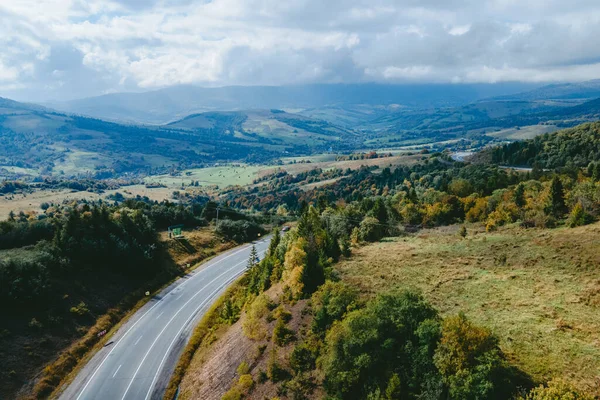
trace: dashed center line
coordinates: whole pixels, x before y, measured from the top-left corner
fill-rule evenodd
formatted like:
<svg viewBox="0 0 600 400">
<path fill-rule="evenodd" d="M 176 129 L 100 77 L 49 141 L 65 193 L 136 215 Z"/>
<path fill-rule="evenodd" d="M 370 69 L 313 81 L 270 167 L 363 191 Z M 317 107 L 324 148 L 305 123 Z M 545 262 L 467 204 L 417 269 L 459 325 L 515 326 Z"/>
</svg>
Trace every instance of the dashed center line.
<svg viewBox="0 0 600 400">
<path fill-rule="evenodd" d="M 159 319 L 164 313 L 164 311 L 160 313 L 156 318 L 157 319 Z"/>
<path fill-rule="evenodd" d="M 141 339 L 143 336 L 143 335 L 139 337 L 134 344 L 134 346 L 138 344 L 138 343 Z"/>
<path fill-rule="evenodd" d="M 116 376 L 122 365 L 121 363 L 113 375 L 113 378 Z"/>
</svg>

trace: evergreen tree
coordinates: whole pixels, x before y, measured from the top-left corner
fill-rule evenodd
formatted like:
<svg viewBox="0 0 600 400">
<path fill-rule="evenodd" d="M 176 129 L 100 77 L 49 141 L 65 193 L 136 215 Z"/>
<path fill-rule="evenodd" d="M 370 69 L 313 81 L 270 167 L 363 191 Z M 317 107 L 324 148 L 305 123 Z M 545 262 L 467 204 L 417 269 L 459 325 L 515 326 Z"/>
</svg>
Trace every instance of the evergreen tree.
<svg viewBox="0 0 600 400">
<path fill-rule="evenodd" d="M 552 180 L 550 188 L 550 196 L 549 203 L 547 207 L 547 213 L 557 218 L 561 217 L 567 212 L 567 208 L 565 203 L 565 199 L 563 186 L 561 181 L 559 177 L 555 176 Z"/>
<path fill-rule="evenodd" d="M 249 269 L 253 268 L 259 261 L 259 258 L 255 245 L 253 245 L 249 256 L 247 267 Z"/>
<path fill-rule="evenodd" d="M 373 215 L 382 224 L 387 224 L 389 218 L 385 204 L 385 203 L 381 197 L 378 197 L 375 202 L 372 209 Z"/>
<path fill-rule="evenodd" d="M 275 228 L 273 231 L 273 236 L 270 242 L 269 248 L 268 251 L 268 256 L 271 257 L 275 255 L 276 254 L 276 250 L 281 240 L 281 237 L 279 228 Z"/>
<path fill-rule="evenodd" d="M 595 163 L 595 165 L 592 177 L 594 181 L 600 181 L 600 163 Z"/>
<path fill-rule="evenodd" d="M 526 205 L 525 196 L 525 189 L 523 184 L 519 183 L 516 188 L 514 194 L 514 200 L 515 204 L 517 207 L 522 208 Z"/>
</svg>

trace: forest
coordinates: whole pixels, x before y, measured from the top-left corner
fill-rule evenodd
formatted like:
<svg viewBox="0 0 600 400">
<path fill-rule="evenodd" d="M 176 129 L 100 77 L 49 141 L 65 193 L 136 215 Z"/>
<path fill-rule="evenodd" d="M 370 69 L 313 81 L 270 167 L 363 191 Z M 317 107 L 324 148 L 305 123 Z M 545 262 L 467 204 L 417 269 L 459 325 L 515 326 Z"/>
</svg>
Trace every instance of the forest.
<svg viewBox="0 0 600 400">
<path fill-rule="evenodd" d="M 501 349 L 498 337 L 488 328 L 475 324 L 463 313 L 443 317 L 420 293 L 408 289 L 382 293 L 374 297 L 366 297 L 339 277 L 333 265 L 339 258 L 350 256 L 351 250 L 365 240 L 376 240 L 369 234 L 372 227 L 381 227 L 374 217 L 366 217 L 359 225 L 349 216 L 351 207 L 327 203 L 323 210 L 309 205 L 300 214 L 297 227 L 282 237 L 276 230 L 266 257 L 259 262 L 249 259 L 249 272 L 242 280 L 208 316 L 214 329 L 236 323 L 242 317 L 243 334 L 261 349 L 252 364 L 262 366 L 260 370 L 244 362 L 238 367 L 239 379 L 222 398 L 227 400 L 249 398 L 262 391 L 265 385 L 274 385 L 279 396 L 295 399 L 327 398 L 336 399 L 491 399 L 593 399 L 590 395 L 561 380 L 554 380 L 538 387 L 533 379 L 513 364 Z M 203 338 L 194 344 L 194 349 L 210 346 L 211 337 L 202 324 Z M 382 212 L 383 203 L 375 201 L 370 211 L 374 216 Z M 302 318 L 301 328 L 292 328 L 292 310 L 295 318 Z M 168 397 L 182 380 L 172 381 Z M 193 392 L 186 392 L 188 384 L 184 383 L 183 396 L 194 396 Z M 307 304 L 300 314 L 294 310 L 299 304 Z M 276 286 L 277 300 L 267 293 Z"/>
<path fill-rule="evenodd" d="M 63 337 L 75 338 L 100 315 L 104 315 L 125 299 L 129 307 L 148 289 L 155 288 L 182 272 L 169 258 L 157 233 L 176 223 L 193 229 L 214 222 L 217 234 L 225 241 L 244 243 L 264 233 L 263 226 L 297 219 L 297 226 L 282 238 L 276 231 L 267 256 L 259 262 L 250 261 L 243 291 L 220 309 L 220 318 L 233 324 L 243 312 L 247 313 L 244 328 L 251 337 L 261 330 L 261 320 L 273 310 L 263 295 L 273 286 L 281 286 L 286 300 L 292 303 L 310 299 L 312 320 L 310 328 L 302 333 L 290 331 L 284 310 L 273 314 L 275 325 L 272 335 L 277 344 L 294 346 L 291 358 L 284 363 L 274 356 L 265 376 L 287 393 L 307 393 L 323 389 L 331 398 L 350 399 L 444 398 L 468 399 L 521 397 L 542 400 L 546 389 L 577 393 L 576 389 L 550 382 L 544 389 L 533 389 L 537 383 L 516 367 L 500 349 L 498 339 L 489 329 L 477 325 L 463 315 L 443 316 L 417 292 L 404 290 L 381 294 L 367 300 L 342 283 L 334 267 L 338 259 L 350 257 L 353 249 L 379 240 L 429 228 L 459 224 L 480 224 L 490 233 L 507 224 L 530 228 L 576 227 L 592 223 L 600 218 L 600 177 L 596 163 L 577 162 L 577 169 L 569 158 L 553 160 L 553 168 L 537 168 L 528 173 L 486 164 L 454 162 L 446 153 L 423 154 L 420 163 L 391 168 L 362 168 L 358 170 L 314 170 L 294 175 L 279 171 L 250 188 L 233 187 L 223 192 L 221 198 L 182 196 L 177 203 L 152 201 L 143 197 L 114 199 L 110 202 L 83 202 L 68 204 L 48 204 L 42 214 L 12 213 L 9 219 L 0 223 L 0 251 L 7 251 L 0 264 L 0 298 L 4 316 L 1 341 L 22 337 L 43 337 L 46 332 L 63 331 Z M 591 148 L 576 143 L 592 143 L 597 131 L 596 125 L 586 125 L 574 131 L 566 131 L 538 139 L 549 155 L 553 150 L 548 143 L 573 145 L 572 159 Z M 50 393 L 75 363 L 98 339 L 91 340 L 69 358 L 64 370 L 43 381 L 38 394 Z M 299 186 L 328 179 L 331 183 L 304 190 Z M 110 318 L 113 325 L 123 315 L 120 311 Z M 231 399 L 243 389 L 234 385 Z M 219 223 L 215 223 L 217 207 L 220 211 Z M 9 365 L 16 365 L 18 360 L 12 357 Z"/>
<path fill-rule="evenodd" d="M 0 356 L 4 365 L 1 375 L 0 395 L 9 396 L 43 365 L 56 358 L 58 350 L 67 348 L 53 365 L 46 367 L 44 375 L 33 391 L 36 397 L 46 398 L 79 361 L 100 340 L 96 333 L 116 325 L 138 301 L 143 298 L 146 291 L 154 291 L 186 271 L 170 257 L 167 244 L 158 235 L 172 225 L 180 225 L 191 231 L 215 221 L 217 203 L 197 198 L 185 204 L 152 201 L 142 197 L 135 199 L 124 199 L 120 202 L 74 202 L 67 204 L 47 204 L 43 213 L 11 213 L 8 219 L 0 222 L 0 310 L 4 318 L 0 322 Z M 222 206 L 215 234 L 220 243 L 241 243 L 254 239 L 263 232 L 262 224 L 272 222 L 270 218 L 253 217 Z M 79 343 L 73 348 L 68 350 L 68 343 Z"/>
<path fill-rule="evenodd" d="M 591 162 L 593 169 L 600 158 L 600 123 L 594 122 L 585 124 L 553 134 L 544 134 L 530 140 L 515 142 L 487 150 L 482 157 L 489 157 L 491 161 L 498 164 L 516 166 L 533 166 L 544 169 L 571 168 L 589 167 Z"/>
</svg>

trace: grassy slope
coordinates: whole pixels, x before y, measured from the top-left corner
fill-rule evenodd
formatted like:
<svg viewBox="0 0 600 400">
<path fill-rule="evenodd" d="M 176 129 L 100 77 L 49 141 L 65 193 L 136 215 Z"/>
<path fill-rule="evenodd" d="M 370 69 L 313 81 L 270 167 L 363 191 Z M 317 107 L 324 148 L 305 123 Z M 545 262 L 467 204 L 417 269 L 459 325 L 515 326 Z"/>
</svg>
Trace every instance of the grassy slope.
<svg viewBox="0 0 600 400">
<path fill-rule="evenodd" d="M 600 250 L 597 245 L 600 235 L 600 224 L 575 229 L 531 230 L 509 227 L 492 234 L 470 231 L 466 240 L 456 235 L 457 227 L 425 231 L 417 236 L 391 239 L 358 249 L 352 258 L 337 265 L 342 277 L 369 295 L 396 288 L 413 287 L 420 289 L 429 301 L 445 315 L 463 311 L 477 323 L 490 327 L 501 339 L 501 346 L 514 362 L 535 379 L 540 380 L 556 376 L 568 377 L 587 387 L 598 389 L 597 377 L 600 372 L 600 322 L 597 317 L 600 305 Z"/>
<path fill-rule="evenodd" d="M 600 223 L 575 229 L 527 230 L 512 226 L 493 233 L 486 233 L 479 227 L 471 226 L 466 240 L 457 236 L 458 226 L 427 230 L 415 235 L 385 239 L 381 242 L 355 249 L 351 258 L 341 262 L 336 267 L 343 280 L 360 289 L 365 297 L 395 289 L 416 288 L 444 315 L 452 315 L 462 311 L 477 323 L 490 327 L 501 338 L 501 347 L 513 362 L 539 382 L 555 376 L 569 379 L 588 389 L 599 392 L 597 377 L 600 372 L 600 323 L 597 317 L 600 304 L 600 250 L 596 247 L 600 236 Z M 228 387 L 232 387 L 239 376 L 235 371 L 240 362 L 246 360 L 250 365 L 250 373 L 256 383 L 260 370 L 264 371 L 267 351 L 259 355 L 255 346 L 270 343 L 263 341 L 253 342 L 246 338 L 241 329 L 245 315 L 229 328 L 220 327 L 211 340 L 205 341 L 194 356 L 181 384 L 182 398 L 220 398 Z M 304 314 L 299 306 L 290 308 L 294 316 L 291 326 L 299 335 L 310 319 L 310 314 Z M 267 382 L 258 386 L 247 398 L 259 399 L 277 396 L 277 386 Z M 274 287 L 266 293 L 275 301 L 277 291 Z M 317 391 L 308 398 L 322 398 L 323 393 Z"/>
</svg>

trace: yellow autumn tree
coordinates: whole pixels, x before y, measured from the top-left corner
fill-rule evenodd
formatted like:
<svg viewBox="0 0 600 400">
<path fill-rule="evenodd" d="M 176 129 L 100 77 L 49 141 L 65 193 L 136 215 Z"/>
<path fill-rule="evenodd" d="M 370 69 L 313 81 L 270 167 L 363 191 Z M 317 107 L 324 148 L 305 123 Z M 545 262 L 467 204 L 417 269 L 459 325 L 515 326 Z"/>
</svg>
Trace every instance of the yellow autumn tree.
<svg viewBox="0 0 600 400">
<path fill-rule="evenodd" d="M 303 279 L 304 268 L 307 260 L 307 254 L 304 248 L 306 244 L 306 239 L 301 238 L 291 243 L 285 256 L 284 267 L 283 280 L 290 288 L 295 297 L 299 297 L 302 293 L 304 288 Z"/>
</svg>

